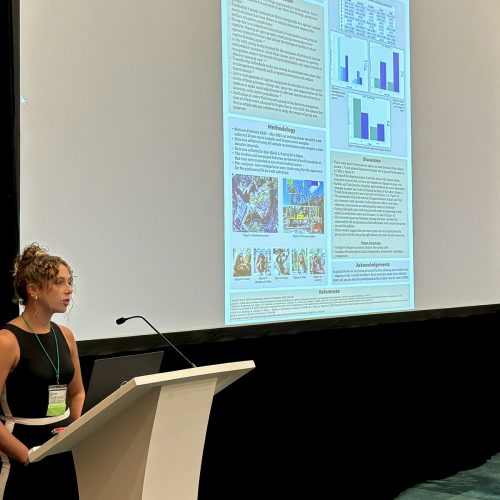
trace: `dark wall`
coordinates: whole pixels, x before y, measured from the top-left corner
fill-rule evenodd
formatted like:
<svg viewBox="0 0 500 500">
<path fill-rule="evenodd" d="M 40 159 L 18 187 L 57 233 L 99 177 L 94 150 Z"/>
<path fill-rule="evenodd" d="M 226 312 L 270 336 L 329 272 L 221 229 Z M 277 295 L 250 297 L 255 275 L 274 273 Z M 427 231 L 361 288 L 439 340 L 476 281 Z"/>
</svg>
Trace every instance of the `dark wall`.
<svg viewBox="0 0 500 500">
<path fill-rule="evenodd" d="M 18 159 L 16 155 L 16 137 L 18 133 L 17 117 L 18 107 L 15 96 L 16 74 L 14 67 L 14 59 L 17 48 L 14 42 L 15 38 L 13 34 L 13 14 L 10 1 L 0 3 L 0 126 L 0 149 L 1 153 L 0 172 L 0 324 L 13 317 L 17 309 L 12 302 L 13 293 L 11 272 L 14 258 L 18 250 L 19 243 L 18 194 L 17 180 L 19 172 Z"/>
<path fill-rule="evenodd" d="M 500 449 L 497 427 L 499 416 L 496 403 L 499 343 L 498 336 L 499 312 L 454 317 L 288 335 L 284 334 L 257 338 L 179 346 L 197 366 L 254 359 L 257 368 L 214 397 L 205 449 L 200 485 L 200 500 L 285 498 L 300 495 L 305 498 L 358 499 L 391 499 L 407 487 L 430 478 L 444 477 L 457 471 L 477 466 Z M 185 362 L 171 349 L 167 349 L 164 370 L 185 368 Z M 95 356 L 82 356 L 82 367 L 87 378 Z"/>
<path fill-rule="evenodd" d="M 499 419 L 496 401 L 498 378 L 498 313 L 460 318 L 447 318 L 422 322 L 265 338 L 185 347 L 197 364 L 253 359 L 257 365 L 255 370 L 215 397 L 207 439 L 200 488 L 200 499 L 286 498 L 299 494 L 306 498 L 358 499 L 390 499 L 413 484 L 432 477 L 443 477 L 459 470 L 477 466 L 499 450 L 499 439 L 496 430 Z"/>
</svg>

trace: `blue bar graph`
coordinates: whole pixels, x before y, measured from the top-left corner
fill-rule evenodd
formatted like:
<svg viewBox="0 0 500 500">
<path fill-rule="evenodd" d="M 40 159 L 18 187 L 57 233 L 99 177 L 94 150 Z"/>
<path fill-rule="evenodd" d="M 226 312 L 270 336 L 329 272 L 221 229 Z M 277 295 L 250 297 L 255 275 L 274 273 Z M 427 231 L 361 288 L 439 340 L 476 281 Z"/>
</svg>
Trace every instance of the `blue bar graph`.
<svg viewBox="0 0 500 500">
<path fill-rule="evenodd" d="M 371 60 L 370 64 L 371 78 L 371 93 L 404 99 L 404 70 L 402 62 L 404 61 L 404 53 L 400 50 L 374 43 L 370 43 L 370 50 Z"/>
<path fill-rule="evenodd" d="M 331 75 L 332 85 L 337 85 L 343 87 L 356 89 L 368 92 L 368 85 L 369 81 L 368 72 L 368 43 L 363 40 L 335 32 L 332 32 L 331 39 Z"/>
<path fill-rule="evenodd" d="M 349 97 L 349 143 L 357 145 L 371 145 L 386 149 L 390 147 L 390 100 L 364 96 L 352 93 Z"/>
</svg>

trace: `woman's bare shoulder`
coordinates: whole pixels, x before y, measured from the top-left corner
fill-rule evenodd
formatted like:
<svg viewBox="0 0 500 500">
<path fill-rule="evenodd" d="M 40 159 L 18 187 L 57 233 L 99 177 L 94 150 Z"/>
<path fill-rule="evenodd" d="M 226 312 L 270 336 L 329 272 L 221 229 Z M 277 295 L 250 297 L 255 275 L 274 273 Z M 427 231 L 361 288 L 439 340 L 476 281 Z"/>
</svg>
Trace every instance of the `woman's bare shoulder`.
<svg viewBox="0 0 500 500">
<path fill-rule="evenodd" d="M 19 357 L 19 345 L 15 336 L 12 332 L 4 328 L 0 330 L 0 359 L 3 361 L 8 359 L 15 360 Z"/>
<path fill-rule="evenodd" d="M 12 344 L 13 345 L 17 345 L 17 340 L 14 334 L 9 330 L 5 328 L 1 328 L 3 329 L 0 329 L 0 342 L 2 346 L 2 347 L 6 347 Z"/>
</svg>

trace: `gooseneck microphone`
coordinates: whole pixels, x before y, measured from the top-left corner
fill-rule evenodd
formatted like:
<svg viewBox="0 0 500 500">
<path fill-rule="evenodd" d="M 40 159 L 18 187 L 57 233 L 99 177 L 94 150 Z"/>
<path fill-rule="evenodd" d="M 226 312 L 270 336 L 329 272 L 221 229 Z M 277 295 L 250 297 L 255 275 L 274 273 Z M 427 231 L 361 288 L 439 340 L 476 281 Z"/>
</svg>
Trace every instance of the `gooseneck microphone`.
<svg viewBox="0 0 500 500">
<path fill-rule="evenodd" d="M 196 368 L 196 365 L 187 358 L 168 338 L 154 327 L 147 319 L 140 315 L 125 317 L 118 318 L 115 324 L 120 325 L 129 320 L 135 318 L 139 318 L 143 320 L 158 334 L 167 342 L 167 344 L 173 348 L 191 367 Z"/>
</svg>

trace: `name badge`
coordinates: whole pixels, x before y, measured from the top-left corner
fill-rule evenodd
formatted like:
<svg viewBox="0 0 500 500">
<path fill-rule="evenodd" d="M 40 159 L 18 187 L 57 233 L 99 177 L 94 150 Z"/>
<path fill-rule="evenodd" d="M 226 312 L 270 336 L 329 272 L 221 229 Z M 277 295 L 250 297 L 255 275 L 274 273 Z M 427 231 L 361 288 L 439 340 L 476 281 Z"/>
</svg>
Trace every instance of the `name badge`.
<svg viewBox="0 0 500 500">
<path fill-rule="evenodd" d="M 67 385 L 50 385 L 48 388 L 48 406 L 46 416 L 59 416 L 64 414 L 66 410 L 66 401 Z"/>
</svg>

